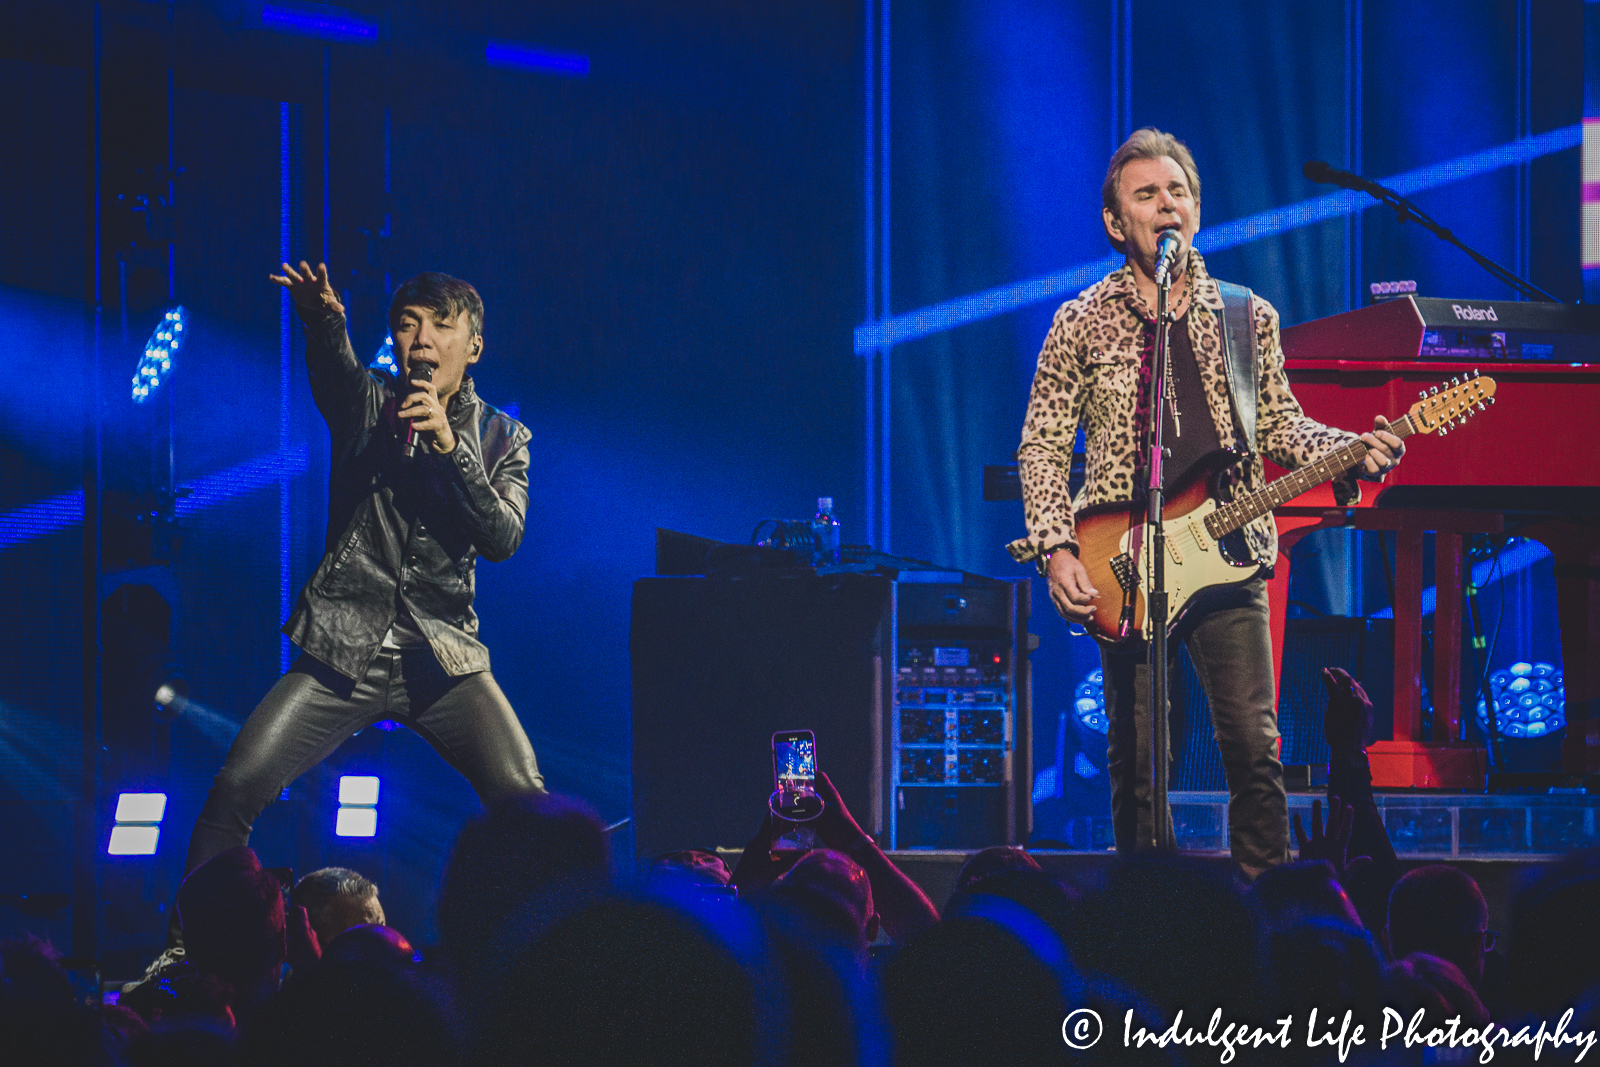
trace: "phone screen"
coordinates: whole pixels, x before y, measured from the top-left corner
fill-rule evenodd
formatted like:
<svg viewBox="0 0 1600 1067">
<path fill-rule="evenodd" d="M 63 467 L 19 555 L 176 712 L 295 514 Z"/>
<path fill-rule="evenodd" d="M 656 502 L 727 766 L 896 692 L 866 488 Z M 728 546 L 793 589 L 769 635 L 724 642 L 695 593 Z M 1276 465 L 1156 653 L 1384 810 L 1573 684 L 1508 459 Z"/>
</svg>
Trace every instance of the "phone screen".
<svg viewBox="0 0 1600 1067">
<path fill-rule="evenodd" d="M 814 734 L 810 731 L 775 732 L 772 739 L 775 786 L 777 797 L 777 805 L 780 810 L 789 809 L 815 796 L 816 758 Z"/>
</svg>

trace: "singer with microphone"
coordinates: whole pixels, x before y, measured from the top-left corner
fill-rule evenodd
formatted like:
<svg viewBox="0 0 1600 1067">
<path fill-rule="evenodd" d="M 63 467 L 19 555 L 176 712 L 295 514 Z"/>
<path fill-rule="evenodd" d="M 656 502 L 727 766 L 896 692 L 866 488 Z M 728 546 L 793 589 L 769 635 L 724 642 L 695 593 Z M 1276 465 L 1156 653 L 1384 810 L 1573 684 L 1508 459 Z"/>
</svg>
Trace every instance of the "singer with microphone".
<svg viewBox="0 0 1600 1067">
<path fill-rule="evenodd" d="M 528 429 L 478 398 L 467 371 L 484 353 L 483 302 L 472 285 L 441 273 L 424 273 L 404 283 L 393 296 L 388 318 L 400 379 L 371 371 L 357 358 L 346 330 L 345 311 L 322 264 L 313 269 L 303 260 L 297 269 L 286 263 L 270 279 L 288 291 L 304 327 L 312 396 L 330 431 L 332 464 L 325 551 L 283 630 L 303 652 L 256 708 L 233 743 L 194 827 L 184 871 L 229 848 L 247 843 L 255 818 L 280 792 L 360 729 L 386 719 L 399 722 L 421 735 L 470 782 L 486 806 L 511 794 L 544 792 L 543 778 L 521 723 L 494 678 L 473 608 L 476 559 L 506 560 L 521 544 L 527 500 Z"/>
<path fill-rule="evenodd" d="M 1161 483 L 1165 492 L 1188 480 L 1221 448 L 1247 454 L 1223 474 L 1222 493 L 1231 495 L 1266 485 L 1262 455 L 1289 470 L 1314 461 L 1356 435 L 1322 425 L 1303 414 L 1284 373 L 1277 312 L 1247 289 L 1213 280 L 1193 243 L 1200 226 L 1200 179 L 1188 148 L 1170 134 L 1147 128 L 1136 131 L 1112 156 L 1102 187 L 1102 220 L 1107 237 L 1126 262 L 1057 311 L 1040 353 L 1018 454 L 1028 534 L 1008 547 L 1018 562 L 1034 561 L 1048 581 L 1051 600 L 1067 621 L 1087 621 L 1100 594 L 1078 556 L 1074 512 L 1097 505 L 1140 501 L 1150 481 L 1143 444 L 1152 408 L 1158 285 L 1170 283 Z M 1257 577 L 1209 597 L 1201 593 L 1171 636 L 1169 651 L 1184 642 L 1208 699 L 1230 793 L 1230 844 L 1236 867 L 1247 880 L 1288 858 L 1289 830 L 1278 743 L 1268 608 L 1264 579 Z M 1102 647 L 1114 837 L 1118 851 L 1129 851 L 1153 840 L 1151 713 L 1146 649 L 1138 640 Z M 1365 473 L 1377 479 L 1398 462 L 1404 447 L 1381 418 L 1366 441 Z M 1276 530 L 1269 515 L 1243 528 L 1250 554 L 1269 565 L 1276 559 Z M 1087 477 L 1076 500 L 1067 488 L 1079 426 L 1086 432 Z M 1353 479 L 1334 484 L 1341 504 L 1358 498 Z"/>
</svg>

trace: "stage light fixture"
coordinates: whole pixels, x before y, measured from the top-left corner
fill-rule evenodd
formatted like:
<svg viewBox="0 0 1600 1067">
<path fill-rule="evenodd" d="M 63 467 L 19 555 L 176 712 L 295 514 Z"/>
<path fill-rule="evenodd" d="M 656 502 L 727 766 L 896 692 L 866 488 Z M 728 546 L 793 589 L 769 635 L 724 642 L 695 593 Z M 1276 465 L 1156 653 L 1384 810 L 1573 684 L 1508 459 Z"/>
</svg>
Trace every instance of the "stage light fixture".
<svg viewBox="0 0 1600 1067">
<path fill-rule="evenodd" d="M 153 695 L 153 701 L 157 717 L 166 720 L 173 720 L 180 716 L 189 706 L 189 687 L 186 681 L 180 678 L 168 678 L 158 685 Z"/>
<path fill-rule="evenodd" d="M 159 824 L 163 819 L 168 796 L 163 793 L 123 793 L 119 795 L 114 821 L 119 824 Z"/>
<path fill-rule="evenodd" d="M 1565 727 L 1564 672 L 1551 663 L 1518 661 L 1506 669 L 1494 671 L 1489 680 L 1498 733 L 1508 739 L 1543 738 Z M 1476 708 L 1479 727 L 1488 732 L 1488 704 L 1480 697 Z"/>
<path fill-rule="evenodd" d="M 157 852 L 160 830 L 160 826 L 132 825 L 117 825 L 113 827 L 107 849 L 108 855 L 153 855 Z"/>
<path fill-rule="evenodd" d="M 180 305 L 166 312 L 151 334 L 132 380 L 132 401 L 137 404 L 145 403 L 171 374 L 174 358 L 185 341 L 185 309 Z"/>
<path fill-rule="evenodd" d="M 1074 714 L 1082 725 L 1093 732 L 1103 735 L 1108 733 L 1109 721 L 1105 711 L 1103 669 L 1097 668 L 1090 672 L 1075 691 Z"/>
<path fill-rule="evenodd" d="M 376 835 L 377 823 L 376 806 L 379 798 L 381 782 L 377 776 L 341 776 L 339 783 L 339 807 L 336 815 L 335 834 L 341 837 L 372 837 Z"/>
<path fill-rule="evenodd" d="M 379 348 L 370 364 L 369 369 L 381 371 L 395 377 L 399 376 L 400 370 L 393 351 L 392 337 L 386 336 L 383 343 Z"/>
<path fill-rule="evenodd" d="M 339 802 L 341 806 L 375 806 L 378 802 L 381 782 L 377 776 L 341 776 L 339 788 Z"/>
<path fill-rule="evenodd" d="M 160 833 L 160 824 L 164 817 L 167 800 L 167 794 L 150 792 L 120 793 L 114 817 L 115 821 L 107 846 L 107 855 L 152 855 L 156 854 Z"/>
<path fill-rule="evenodd" d="M 340 807 L 337 813 L 335 832 L 338 837 L 372 837 L 376 835 L 377 813 L 375 808 L 359 807 Z"/>
</svg>

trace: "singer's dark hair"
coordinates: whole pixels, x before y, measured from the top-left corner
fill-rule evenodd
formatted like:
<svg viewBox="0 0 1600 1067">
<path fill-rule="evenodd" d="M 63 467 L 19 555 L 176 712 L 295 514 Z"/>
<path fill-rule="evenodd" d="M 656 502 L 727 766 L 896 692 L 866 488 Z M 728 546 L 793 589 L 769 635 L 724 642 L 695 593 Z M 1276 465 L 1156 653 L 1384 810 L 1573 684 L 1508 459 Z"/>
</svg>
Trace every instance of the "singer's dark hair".
<svg viewBox="0 0 1600 1067">
<path fill-rule="evenodd" d="M 1102 188 L 1103 207 L 1120 219 L 1121 215 L 1120 190 L 1120 175 L 1126 164 L 1134 160 L 1171 157 L 1184 172 L 1196 204 L 1200 203 L 1201 193 L 1199 175 L 1192 156 L 1185 144 L 1172 135 L 1151 127 L 1144 127 L 1133 132 L 1111 157 Z M 1125 243 L 1111 239 L 1108 233 L 1108 240 L 1119 253 L 1127 253 Z"/>
<path fill-rule="evenodd" d="M 388 316 L 389 327 L 393 330 L 403 308 L 413 306 L 422 307 L 451 319 L 464 311 L 468 314 L 473 336 L 481 335 L 483 327 L 484 305 L 480 295 L 471 284 L 443 273 L 430 271 L 419 274 L 403 283 L 396 291 L 392 299 Z"/>
</svg>

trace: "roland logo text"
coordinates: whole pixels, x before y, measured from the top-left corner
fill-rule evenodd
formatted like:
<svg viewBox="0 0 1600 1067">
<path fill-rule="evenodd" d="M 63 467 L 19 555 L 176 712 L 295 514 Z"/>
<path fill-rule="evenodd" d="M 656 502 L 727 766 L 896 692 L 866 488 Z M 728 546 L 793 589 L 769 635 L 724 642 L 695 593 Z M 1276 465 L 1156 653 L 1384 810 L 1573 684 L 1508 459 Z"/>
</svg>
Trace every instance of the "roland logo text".
<svg viewBox="0 0 1600 1067">
<path fill-rule="evenodd" d="M 1467 305 L 1452 304 L 1451 308 L 1457 320 L 1476 321 L 1485 321 L 1498 322 L 1498 317 L 1496 311 L 1493 307 L 1483 308 L 1478 308 Z"/>
</svg>

